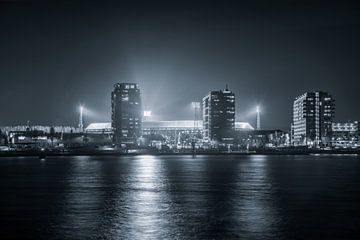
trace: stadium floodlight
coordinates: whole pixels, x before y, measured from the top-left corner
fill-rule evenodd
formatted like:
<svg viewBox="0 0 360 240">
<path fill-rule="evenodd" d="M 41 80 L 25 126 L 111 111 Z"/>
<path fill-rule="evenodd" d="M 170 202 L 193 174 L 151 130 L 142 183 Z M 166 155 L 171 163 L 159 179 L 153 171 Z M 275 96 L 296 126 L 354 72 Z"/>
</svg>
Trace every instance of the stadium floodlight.
<svg viewBox="0 0 360 240">
<path fill-rule="evenodd" d="M 84 109 L 83 105 L 80 105 L 80 109 L 79 122 L 79 128 L 82 133 L 83 131 L 83 113 Z"/>
<path fill-rule="evenodd" d="M 257 130 L 261 130 L 260 115 L 260 107 L 258 104 L 256 107 L 256 114 L 257 112 L 256 117 L 256 126 Z"/>
<path fill-rule="evenodd" d="M 143 117 L 151 117 L 152 112 L 148 110 L 144 111 L 143 115 L 145 116 Z"/>
<path fill-rule="evenodd" d="M 193 109 L 199 109 L 200 107 L 200 102 L 192 102 L 191 105 Z"/>
</svg>

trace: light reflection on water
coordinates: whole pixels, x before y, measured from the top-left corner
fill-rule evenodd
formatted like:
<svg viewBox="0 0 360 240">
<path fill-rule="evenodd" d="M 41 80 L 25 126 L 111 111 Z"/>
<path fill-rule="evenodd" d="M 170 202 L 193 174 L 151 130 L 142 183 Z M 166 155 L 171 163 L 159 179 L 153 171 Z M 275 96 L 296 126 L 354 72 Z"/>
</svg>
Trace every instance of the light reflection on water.
<svg viewBox="0 0 360 240">
<path fill-rule="evenodd" d="M 125 224 L 125 227 L 128 231 L 120 233 L 118 237 L 124 237 L 130 239 L 139 239 L 143 238 L 150 239 L 161 239 L 161 232 L 168 230 L 164 227 L 167 225 L 166 212 L 169 208 L 171 203 L 168 199 L 166 192 L 165 180 L 163 176 L 163 170 L 162 161 L 160 161 L 153 156 L 144 156 L 140 157 L 135 157 L 130 169 L 129 184 L 128 205 L 126 209 L 126 215 L 128 220 Z M 121 228 L 122 219 L 119 219 L 119 225 Z"/>
<path fill-rule="evenodd" d="M 360 221 L 360 196 L 359 156 L 336 157 L 326 156 L 248 156 L 161 156 L 49 158 L 42 162 L 35 158 L 21 159 L 3 159 L 0 163 L 1 188 L 2 192 L 0 218 L 8 227 L 3 231 L 5 238 L 20 238 L 29 234 L 39 239 L 61 239 L 65 237 L 71 239 L 235 239 L 239 238 L 256 239 L 276 239 L 309 238 L 350 238 L 359 234 L 355 223 Z M 354 235 L 343 235 L 345 230 Z"/>
<path fill-rule="evenodd" d="M 241 199 L 236 206 L 236 212 L 241 214 L 238 219 L 243 227 L 245 234 L 250 237 L 258 238 L 261 237 L 275 239 L 279 237 L 278 231 L 281 229 L 281 220 L 277 211 L 276 203 L 271 195 L 272 187 L 273 189 L 272 182 L 269 176 L 267 164 L 269 164 L 268 160 L 268 156 L 255 155 L 248 157 L 250 161 L 245 164 L 240 165 L 238 169 L 239 172 L 237 181 L 236 181 L 239 192 L 237 199 Z"/>
</svg>

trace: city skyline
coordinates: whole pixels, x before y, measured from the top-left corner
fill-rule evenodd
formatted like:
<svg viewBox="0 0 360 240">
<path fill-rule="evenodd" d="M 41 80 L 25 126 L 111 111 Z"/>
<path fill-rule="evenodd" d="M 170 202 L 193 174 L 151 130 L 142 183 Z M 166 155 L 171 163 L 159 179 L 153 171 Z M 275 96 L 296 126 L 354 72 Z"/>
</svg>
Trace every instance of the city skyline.
<svg viewBox="0 0 360 240">
<path fill-rule="evenodd" d="M 257 239 L 360 239 L 360 229 L 357 225 L 360 213 L 360 109 L 357 105 L 359 101 L 360 75 L 360 0 L 171 0 L 69 1 L 5 0 L 0 2 L 0 178 L 1 202 L 0 207 L 1 239 Z"/>
<path fill-rule="evenodd" d="M 73 112 L 75 121 L 70 124 L 62 122 L 59 123 L 58 126 L 65 126 L 69 125 L 75 127 L 84 128 L 90 124 L 94 123 L 93 119 L 99 119 L 94 117 L 94 111 L 90 108 L 84 107 L 87 106 L 82 103 L 75 106 L 75 111 Z M 153 111 L 148 106 L 150 105 L 146 104 L 141 104 L 143 117 L 143 121 L 176 121 L 178 120 L 183 121 L 185 120 L 192 121 L 193 113 L 192 106 L 185 106 L 190 113 L 189 117 L 187 118 L 180 117 L 179 119 L 159 118 L 159 116 L 153 116 Z M 263 108 L 263 106 L 259 104 L 249 109 L 248 114 L 252 116 L 249 118 L 234 117 L 237 122 L 247 122 L 252 125 L 258 130 L 260 130 L 259 126 L 260 123 L 258 119 L 260 112 Z M 47 123 L 31 122 L 28 120 L 25 122 L 14 121 L 20 123 L 14 123 L 6 125 L 9 126 L 41 126 L 45 125 L 52 126 L 56 125 Z M 291 125 L 293 122 L 293 112 L 291 112 L 291 119 L 288 126 L 281 127 L 277 128 L 271 128 L 267 127 L 267 129 L 282 129 L 287 131 L 291 131 Z M 336 114 L 334 114 L 333 119 L 336 122 L 345 122 L 349 123 L 357 120 L 357 118 L 353 118 L 343 121 L 341 121 L 335 118 Z M 102 118 L 100 122 L 108 122 L 112 120 L 111 114 L 112 110 L 110 107 L 110 114 L 109 118 Z M 140 85 L 132 81 L 127 83 L 121 82 L 114 84 L 115 86 L 121 84 L 127 84 Z M 220 91 L 227 91 L 228 86 L 226 83 L 226 88 L 219 90 Z M 150 116 L 145 116 L 145 112 L 149 113 L 150 111 Z M 209 90 L 209 93 L 213 92 L 218 90 Z M 87 114 L 84 121 L 84 111 Z M 300 96 L 297 96 L 292 99 L 295 100 Z M 250 121 L 245 121 L 242 119 L 250 119 Z M 238 115 L 235 110 L 235 116 L 239 116 Z M 203 121 L 202 116 L 200 116 L 200 120 Z M 112 98 L 110 94 L 110 99 L 112 103 Z M 5 124 L 1 125 L 2 127 L 6 126 Z M 268 126 L 266 122 L 264 126 Z M 293 109 L 292 102 L 290 103 Z M 310 91 L 313 92 L 319 92 L 317 91 Z M 194 102 L 191 102 L 192 105 Z M 236 110 L 236 104 L 235 107 Z"/>
<path fill-rule="evenodd" d="M 64 125 L 76 125 L 78 120 L 78 107 L 81 103 L 90 110 L 85 119 L 86 123 L 107 121 L 111 118 L 110 93 L 114 84 L 118 82 L 138 82 L 143 90 L 141 97 L 158 120 L 192 119 L 191 102 L 200 101 L 209 91 L 224 89 L 226 83 L 236 95 L 236 119 L 254 124 L 256 116 L 253 112 L 258 104 L 262 110 L 262 128 L 274 128 L 289 129 L 292 117 L 292 104 L 294 97 L 307 91 L 329 91 L 337 100 L 336 121 L 342 122 L 360 119 L 360 110 L 351 106 L 358 100 L 359 59 L 359 18 L 357 14 L 358 5 L 355 1 L 329 2 L 325 5 L 319 2 L 293 4 L 283 1 L 269 5 L 261 1 L 256 3 L 231 3 L 225 6 L 217 3 L 189 2 L 177 3 L 175 7 L 160 1 L 156 4 L 141 3 L 141 8 L 129 2 L 113 5 L 96 4 L 83 5 L 76 3 L 34 3 L 30 4 L 2 3 L 1 26 L 6 37 L 1 39 L 1 83 L 0 98 L 2 113 L 0 125 L 25 124 L 29 120 L 32 124 Z"/>
</svg>

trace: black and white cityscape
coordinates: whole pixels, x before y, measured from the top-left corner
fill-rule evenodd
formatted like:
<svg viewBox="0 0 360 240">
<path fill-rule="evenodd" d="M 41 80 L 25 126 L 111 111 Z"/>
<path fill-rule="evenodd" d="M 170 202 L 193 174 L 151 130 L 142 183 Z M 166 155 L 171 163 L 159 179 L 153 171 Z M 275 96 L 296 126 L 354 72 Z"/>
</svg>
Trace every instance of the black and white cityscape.
<svg viewBox="0 0 360 240">
<path fill-rule="evenodd" d="M 47 151 L 54 154 L 79 153 L 83 152 L 90 153 L 186 153 L 239 153 L 276 152 L 283 153 L 314 152 L 325 151 L 329 153 L 334 152 L 356 152 L 360 150 L 360 131 L 358 121 L 338 122 L 334 121 L 335 111 L 335 99 L 330 93 L 322 91 L 307 92 L 294 98 L 293 107 L 293 120 L 288 129 L 261 129 L 261 106 L 255 106 L 254 122 L 244 122 L 236 121 L 235 106 L 235 93 L 226 85 L 224 89 L 211 91 L 197 102 L 190 102 L 193 113 L 193 119 L 185 120 L 152 120 L 152 109 L 145 108 L 141 96 L 142 90 L 139 84 L 121 82 L 114 85 L 111 97 L 111 121 L 105 122 L 84 124 L 84 106 L 79 106 L 79 120 L 77 126 L 40 126 L 28 124 L 21 126 L 6 126 L 1 128 L 2 138 L 2 152 L 31 153 L 42 151 Z"/>
<path fill-rule="evenodd" d="M 9 1 L 0 2 L 0 239 L 208 239 L 341 239 L 360 239 L 360 110 L 359 106 L 360 72 L 360 2 L 355 0 L 278 0 L 228 1 L 188 0 L 78 1 Z"/>
</svg>

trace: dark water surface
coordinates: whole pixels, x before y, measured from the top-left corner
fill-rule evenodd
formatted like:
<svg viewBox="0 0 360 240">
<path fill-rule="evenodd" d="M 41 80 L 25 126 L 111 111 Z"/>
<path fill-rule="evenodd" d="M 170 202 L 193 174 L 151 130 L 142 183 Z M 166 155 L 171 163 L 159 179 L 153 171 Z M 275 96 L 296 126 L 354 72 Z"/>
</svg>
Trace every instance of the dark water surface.
<svg viewBox="0 0 360 240">
<path fill-rule="evenodd" d="M 50 157 L 43 161 L 36 158 L 0 158 L 0 239 L 195 239 L 360 239 L 360 156 L 258 156 L 198 156 L 194 158 L 190 156 L 142 156 L 122 157 L 104 156 L 84 157 Z"/>
</svg>

